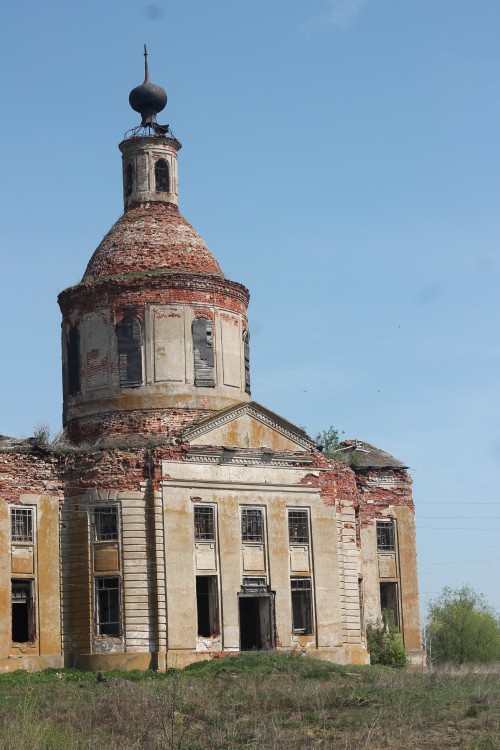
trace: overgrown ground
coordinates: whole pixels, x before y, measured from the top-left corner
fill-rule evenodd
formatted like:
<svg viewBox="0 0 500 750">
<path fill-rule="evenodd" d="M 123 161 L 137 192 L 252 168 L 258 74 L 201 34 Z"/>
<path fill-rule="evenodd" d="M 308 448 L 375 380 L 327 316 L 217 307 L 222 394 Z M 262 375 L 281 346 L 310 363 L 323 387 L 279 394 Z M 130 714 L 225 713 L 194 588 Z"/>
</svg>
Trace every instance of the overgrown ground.
<svg viewBox="0 0 500 750">
<path fill-rule="evenodd" d="M 500 665 L 480 671 L 415 673 L 379 667 L 340 667 L 300 656 L 250 653 L 192 666 L 181 672 L 107 674 L 108 683 L 97 685 L 95 675 L 69 670 L 29 674 L 22 672 L 0 676 L 0 750 L 137 750 L 268 750 L 306 750 L 313 747 L 328 750 L 432 749 L 500 750 Z"/>
</svg>

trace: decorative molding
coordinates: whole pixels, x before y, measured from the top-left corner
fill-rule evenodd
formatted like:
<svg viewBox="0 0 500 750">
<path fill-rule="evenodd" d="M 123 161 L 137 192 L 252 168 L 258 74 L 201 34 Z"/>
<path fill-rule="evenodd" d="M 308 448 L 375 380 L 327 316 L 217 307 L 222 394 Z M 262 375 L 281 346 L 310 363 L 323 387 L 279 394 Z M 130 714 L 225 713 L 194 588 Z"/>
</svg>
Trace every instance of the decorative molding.
<svg viewBox="0 0 500 750">
<path fill-rule="evenodd" d="M 241 416 L 248 415 L 254 418 L 291 441 L 296 443 L 309 452 L 316 449 L 316 443 L 306 436 L 293 429 L 293 425 L 279 418 L 271 412 L 254 402 L 250 402 L 231 407 L 218 416 L 214 416 L 202 423 L 189 428 L 183 433 L 183 438 L 188 442 L 204 435 L 235 420 Z"/>
<path fill-rule="evenodd" d="M 184 459 L 186 461 L 196 463 L 248 466 L 271 467 L 299 467 L 313 465 L 313 460 L 310 456 L 292 455 L 287 455 L 269 450 L 255 451 L 251 453 L 244 450 L 229 451 L 222 449 L 215 451 L 213 449 L 208 452 L 204 451 L 202 446 L 199 450 L 194 446 L 189 452 Z"/>
</svg>

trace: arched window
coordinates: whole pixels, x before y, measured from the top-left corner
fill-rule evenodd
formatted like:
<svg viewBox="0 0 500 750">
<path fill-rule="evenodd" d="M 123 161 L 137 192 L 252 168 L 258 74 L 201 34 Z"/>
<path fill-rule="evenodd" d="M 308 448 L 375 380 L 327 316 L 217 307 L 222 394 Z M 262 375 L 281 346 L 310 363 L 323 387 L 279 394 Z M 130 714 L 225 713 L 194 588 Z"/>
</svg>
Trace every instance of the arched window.
<svg viewBox="0 0 500 750">
<path fill-rule="evenodd" d="M 155 167 L 155 183 L 157 192 L 169 192 L 169 169 L 167 161 L 163 159 L 161 159 L 156 162 Z"/>
<path fill-rule="evenodd" d="M 81 388 L 80 377 L 80 335 L 77 327 L 73 327 L 69 331 L 67 338 L 67 387 L 69 395 L 74 395 L 80 392 Z"/>
<path fill-rule="evenodd" d="M 249 331 L 245 331 L 243 335 L 244 362 L 245 380 L 245 392 L 249 394 L 251 393 L 250 382 L 250 335 Z"/>
<path fill-rule="evenodd" d="M 116 327 L 118 350 L 120 387 L 136 387 L 142 385 L 142 329 L 134 308 L 131 308 L 125 311 L 122 321 Z"/>
<path fill-rule="evenodd" d="M 192 325 L 192 331 L 194 355 L 195 381 L 195 386 L 211 387 L 215 387 L 214 355 L 213 348 L 213 322 L 204 318 L 197 318 Z"/>
<path fill-rule="evenodd" d="M 125 192 L 126 196 L 131 195 L 133 191 L 133 182 L 134 172 L 132 164 L 128 164 L 126 168 L 125 177 Z"/>
</svg>

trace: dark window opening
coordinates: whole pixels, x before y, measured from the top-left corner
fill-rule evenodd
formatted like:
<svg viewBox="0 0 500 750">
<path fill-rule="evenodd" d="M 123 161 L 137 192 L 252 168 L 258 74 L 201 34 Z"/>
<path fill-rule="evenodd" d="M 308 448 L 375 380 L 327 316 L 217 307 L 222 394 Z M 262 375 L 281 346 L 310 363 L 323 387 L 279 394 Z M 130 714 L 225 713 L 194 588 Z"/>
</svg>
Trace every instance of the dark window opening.
<svg viewBox="0 0 500 750">
<path fill-rule="evenodd" d="M 132 164 L 128 164 L 126 168 L 125 177 L 125 192 L 126 196 L 132 195 L 133 190 L 133 180 L 134 172 Z"/>
<path fill-rule="evenodd" d="M 120 387 L 137 387 L 142 385 L 142 330 L 141 325 L 137 318 L 135 309 L 133 308 L 125 311 L 123 319 L 116 327 L 118 350 Z"/>
<path fill-rule="evenodd" d="M 194 506 L 194 513 L 195 540 L 215 541 L 215 514 L 213 506 Z"/>
<path fill-rule="evenodd" d="M 96 578 L 95 582 L 96 590 L 96 629 L 97 635 L 107 635 L 116 636 L 120 635 L 120 579 L 117 577 L 109 578 Z"/>
<path fill-rule="evenodd" d="M 94 541 L 103 541 L 118 540 L 118 508 L 115 506 L 103 506 L 94 508 L 93 513 Z"/>
<path fill-rule="evenodd" d="M 399 628 L 400 628 L 398 598 L 398 590 L 397 583 L 393 582 L 394 583 L 380 583 L 380 596 L 381 614 L 385 624 L 388 625 L 394 625 Z"/>
<path fill-rule="evenodd" d="M 194 355 L 195 385 L 205 387 L 215 387 L 214 355 L 213 346 L 213 326 L 212 321 L 204 318 L 197 318 L 192 325 L 192 331 Z"/>
<path fill-rule="evenodd" d="M 33 542 L 33 512 L 32 508 L 19 508 L 11 508 L 11 542 Z"/>
<path fill-rule="evenodd" d="M 218 592 L 217 591 L 217 576 L 196 576 L 196 583 L 198 635 L 202 637 L 212 637 L 219 634 Z"/>
<path fill-rule="evenodd" d="M 290 544 L 294 543 L 309 544 L 309 527 L 308 510 L 289 510 L 288 517 L 289 541 Z"/>
<path fill-rule="evenodd" d="M 80 373 L 80 336 L 78 328 L 75 327 L 70 329 L 67 338 L 67 375 L 68 395 L 74 395 L 80 392 L 81 388 Z"/>
<path fill-rule="evenodd" d="M 24 643 L 33 640 L 34 632 L 34 612 L 32 592 L 32 581 L 28 580 L 12 580 L 12 641 L 16 643 Z"/>
<path fill-rule="evenodd" d="M 395 525 L 393 520 L 377 520 L 376 524 L 377 534 L 377 548 L 379 552 L 395 552 Z"/>
<path fill-rule="evenodd" d="M 155 184 L 157 192 L 169 192 L 170 189 L 169 184 L 169 169 L 168 164 L 165 159 L 161 159 L 156 162 L 155 167 Z"/>
<path fill-rule="evenodd" d="M 244 361 L 245 379 L 245 392 L 249 394 L 251 393 L 250 380 L 250 335 L 248 331 L 243 334 Z"/>
<path fill-rule="evenodd" d="M 263 514 L 261 509 L 252 509 L 244 508 L 242 511 L 242 542 L 263 542 Z"/>
<path fill-rule="evenodd" d="M 311 578 L 291 578 L 291 585 L 292 611 L 292 627 L 294 633 L 303 634 L 311 634 L 313 631 L 312 618 L 312 601 Z"/>
</svg>

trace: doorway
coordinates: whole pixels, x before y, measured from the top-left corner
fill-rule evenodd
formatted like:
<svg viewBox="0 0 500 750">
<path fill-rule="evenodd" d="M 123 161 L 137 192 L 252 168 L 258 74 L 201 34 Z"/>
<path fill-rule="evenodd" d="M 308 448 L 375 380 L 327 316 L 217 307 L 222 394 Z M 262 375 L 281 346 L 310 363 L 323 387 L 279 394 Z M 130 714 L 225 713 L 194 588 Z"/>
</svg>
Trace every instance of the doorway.
<svg viewBox="0 0 500 750">
<path fill-rule="evenodd" d="M 240 650 L 244 651 L 261 650 L 274 650 L 274 621 L 273 612 L 274 598 L 272 594 L 239 594 Z"/>
</svg>

